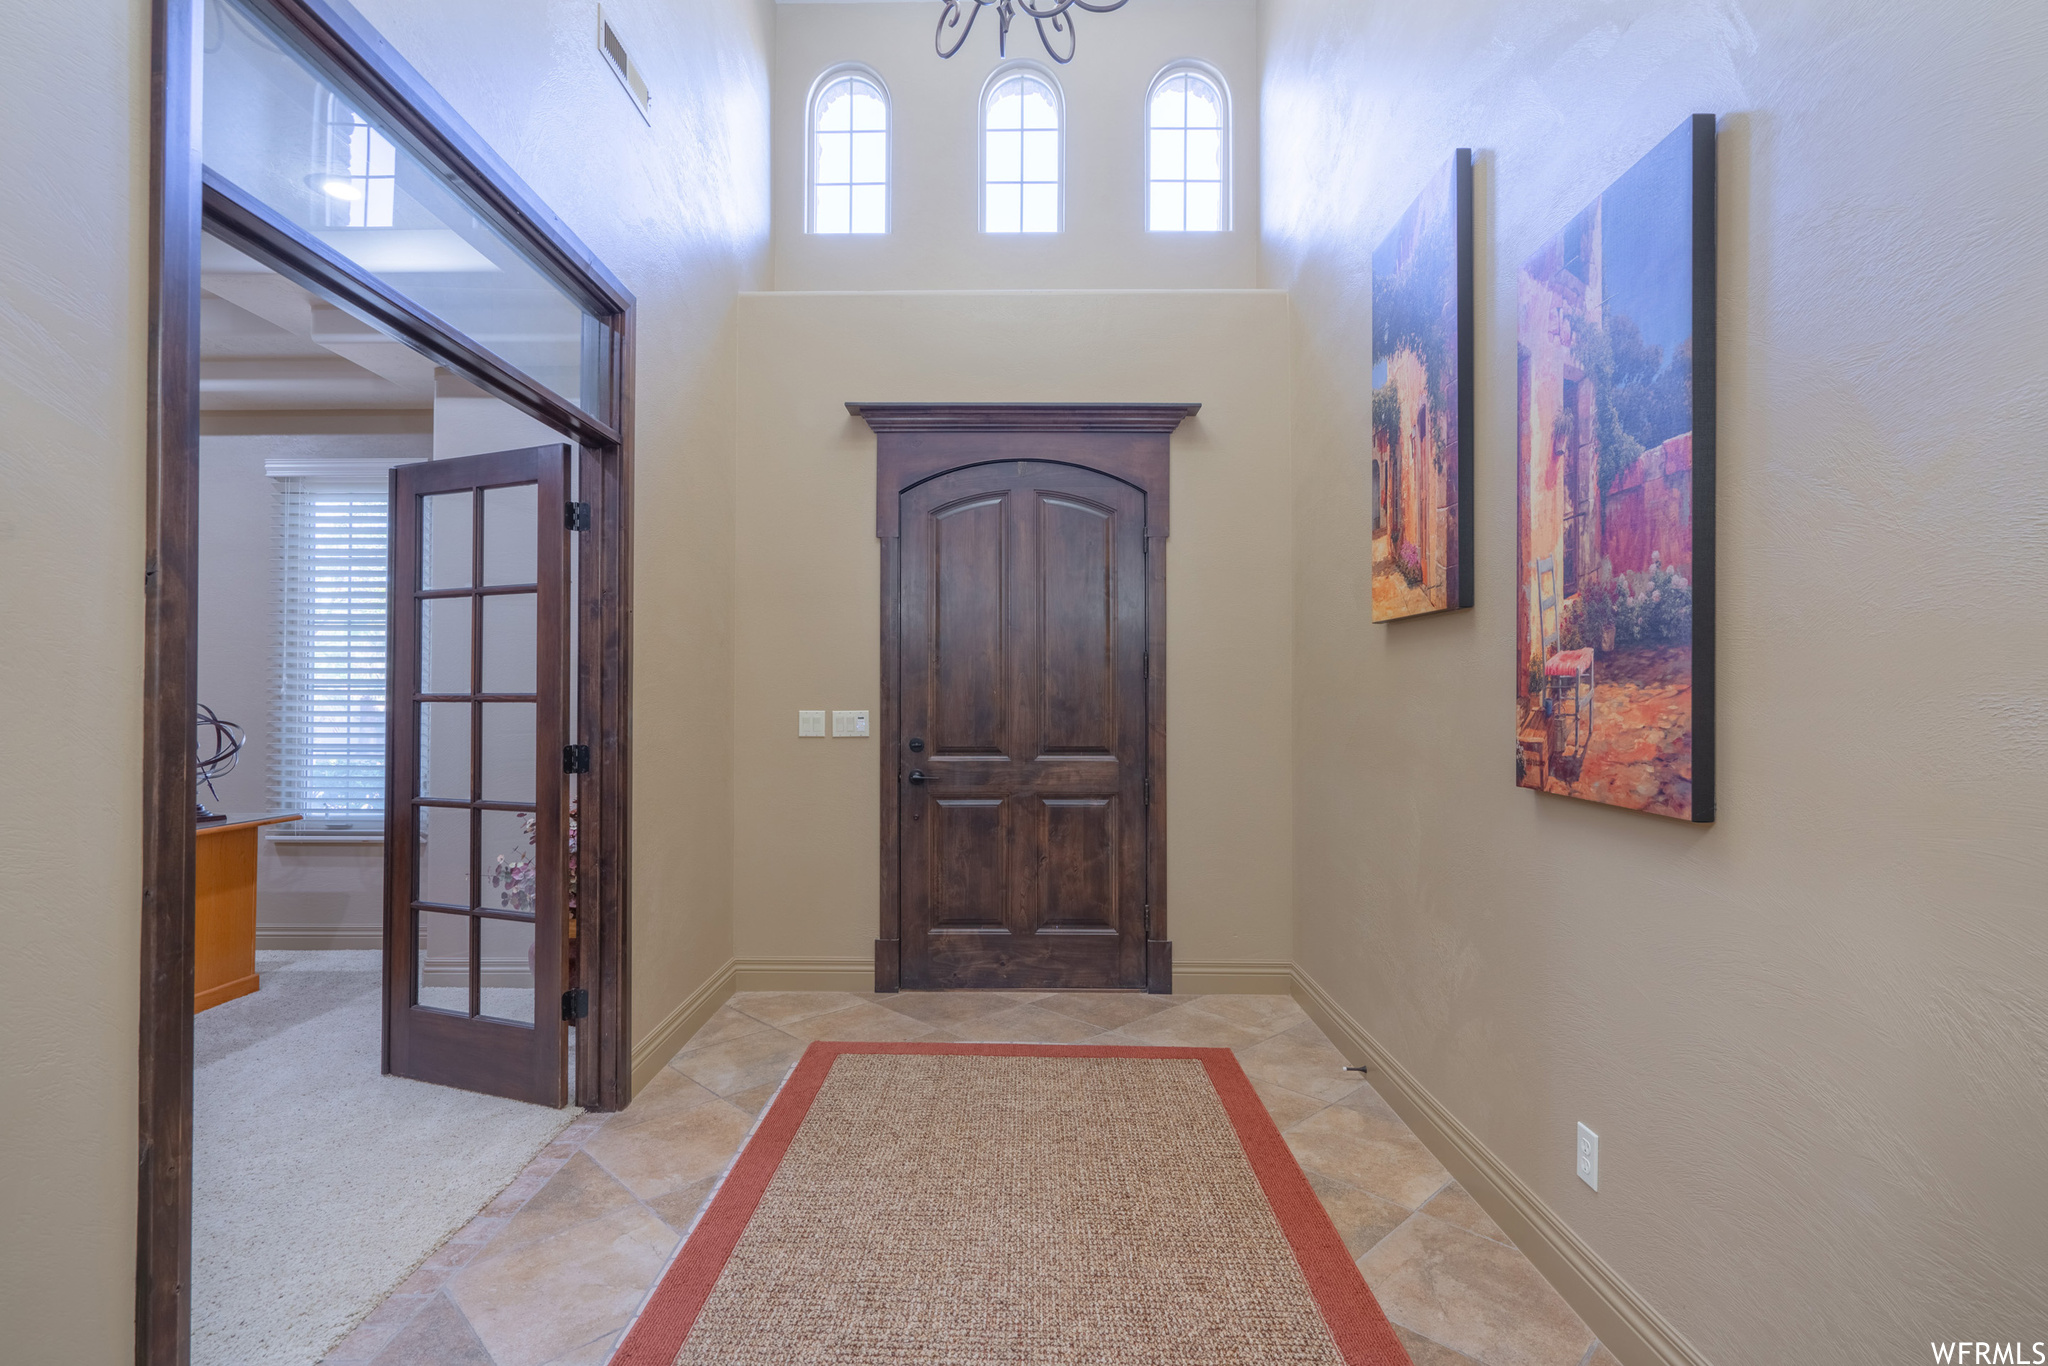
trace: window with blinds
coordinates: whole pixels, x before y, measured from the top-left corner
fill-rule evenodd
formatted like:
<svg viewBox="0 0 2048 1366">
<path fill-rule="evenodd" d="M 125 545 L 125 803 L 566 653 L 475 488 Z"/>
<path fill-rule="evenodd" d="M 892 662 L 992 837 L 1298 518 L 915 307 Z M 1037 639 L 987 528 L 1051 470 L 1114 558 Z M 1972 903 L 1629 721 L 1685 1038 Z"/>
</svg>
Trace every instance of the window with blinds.
<svg viewBox="0 0 2048 1366">
<path fill-rule="evenodd" d="M 272 792 L 277 808 L 303 812 L 307 834 L 351 825 L 381 828 L 384 810 L 387 662 L 388 484 L 357 477 L 280 478 L 280 654 L 273 738 Z"/>
</svg>

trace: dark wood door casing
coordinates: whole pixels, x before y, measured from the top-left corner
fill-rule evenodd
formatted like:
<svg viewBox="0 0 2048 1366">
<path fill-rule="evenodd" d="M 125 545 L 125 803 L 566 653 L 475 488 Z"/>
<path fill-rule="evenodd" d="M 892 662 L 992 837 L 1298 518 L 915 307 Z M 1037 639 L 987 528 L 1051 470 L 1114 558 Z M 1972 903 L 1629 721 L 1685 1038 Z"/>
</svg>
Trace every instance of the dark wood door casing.
<svg viewBox="0 0 2048 1366">
<path fill-rule="evenodd" d="M 881 909 L 876 951 L 876 988 L 1016 985 L 1172 989 L 1165 856 L 1165 540 L 1170 529 L 1169 436 L 1196 404 L 984 405 L 848 404 L 877 434 L 877 530 L 881 545 L 883 673 L 877 732 L 881 741 Z M 932 636 L 945 591 L 995 607 L 1001 640 Z M 906 652 L 910 628 L 933 649 Z M 935 733 L 913 736 L 911 719 Z M 914 767 L 931 781 L 909 782 Z"/>
</svg>

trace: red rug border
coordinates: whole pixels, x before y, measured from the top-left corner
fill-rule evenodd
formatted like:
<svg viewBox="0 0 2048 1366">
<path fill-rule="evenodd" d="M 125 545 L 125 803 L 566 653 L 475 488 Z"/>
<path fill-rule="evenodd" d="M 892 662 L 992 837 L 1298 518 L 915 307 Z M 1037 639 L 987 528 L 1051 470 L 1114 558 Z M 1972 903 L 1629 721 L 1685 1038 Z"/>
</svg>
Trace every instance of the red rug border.
<svg viewBox="0 0 2048 1366">
<path fill-rule="evenodd" d="M 853 1054 L 953 1056 L 1184 1059 L 1202 1062 L 1347 1366 L 1412 1366 L 1412 1362 L 1356 1266 L 1335 1227 L 1235 1055 L 1227 1048 L 976 1043 L 887 1043 L 824 1041 L 810 1043 L 698 1222 L 660 1276 L 611 1361 L 611 1366 L 671 1366 L 838 1057 Z"/>
</svg>

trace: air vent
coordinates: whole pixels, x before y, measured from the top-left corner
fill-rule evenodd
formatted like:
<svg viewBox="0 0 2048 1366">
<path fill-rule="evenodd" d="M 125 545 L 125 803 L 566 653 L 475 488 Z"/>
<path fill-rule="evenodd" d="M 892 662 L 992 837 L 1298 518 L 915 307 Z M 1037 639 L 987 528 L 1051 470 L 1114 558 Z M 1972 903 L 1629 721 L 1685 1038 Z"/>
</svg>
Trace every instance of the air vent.
<svg viewBox="0 0 2048 1366">
<path fill-rule="evenodd" d="M 600 9 L 598 38 L 600 51 L 645 120 L 650 120 L 648 111 L 651 104 L 651 95 L 641 74 L 621 40 Z"/>
</svg>

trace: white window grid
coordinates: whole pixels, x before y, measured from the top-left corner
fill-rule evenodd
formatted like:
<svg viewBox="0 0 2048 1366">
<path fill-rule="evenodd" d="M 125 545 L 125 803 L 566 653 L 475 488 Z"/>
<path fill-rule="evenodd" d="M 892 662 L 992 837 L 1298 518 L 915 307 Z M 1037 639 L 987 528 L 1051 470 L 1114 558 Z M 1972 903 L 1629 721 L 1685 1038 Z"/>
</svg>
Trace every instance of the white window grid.
<svg viewBox="0 0 2048 1366">
<path fill-rule="evenodd" d="M 825 234 L 879 234 L 888 232 L 889 118 L 888 98 L 878 79 L 865 72 L 850 70 L 827 74 L 810 105 L 811 137 L 810 232 Z"/>
<path fill-rule="evenodd" d="M 396 150 L 394 144 L 363 117 L 330 97 L 328 173 L 320 185 L 328 200 L 329 227 L 393 227 L 395 220 L 396 178 Z"/>
<path fill-rule="evenodd" d="M 1229 119 L 1227 99 L 1221 79 L 1201 68 L 1177 64 L 1157 77 L 1147 98 L 1147 228 L 1156 232 L 1215 232 L 1229 229 L 1228 175 Z"/>
<path fill-rule="evenodd" d="M 992 78 L 983 102 L 983 183 L 982 228 L 990 233 L 1050 233 L 1062 230 L 1062 114 L 1060 90 L 1049 76 L 1032 69 L 1011 69 Z"/>
<path fill-rule="evenodd" d="M 384 814 L 387 668 L 388 491 L 386 483 L 342 478 L 280 478 L 280 619 L 278 685 L 274 700 L 271 787 L 275 808 L 302 812 L 308 823 L 381 825 Z"/>
</svg>

